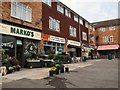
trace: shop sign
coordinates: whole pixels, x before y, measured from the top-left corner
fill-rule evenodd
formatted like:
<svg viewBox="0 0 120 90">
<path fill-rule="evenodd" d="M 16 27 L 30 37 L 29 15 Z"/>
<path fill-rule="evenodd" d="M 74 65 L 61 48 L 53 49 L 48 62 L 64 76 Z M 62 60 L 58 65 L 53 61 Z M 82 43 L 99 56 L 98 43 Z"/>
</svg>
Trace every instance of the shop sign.
<svg viewBox="0 0 120 90">
<path fill-rule="evenodd" d="M 44 34 L 43 39 L 47 41 L 55 42 L 60 43 L 65 43 L 65 39 L 60 37 L 57 37 L 52 35 Z"/>
<path fill-rule="evenodd" d="M 65 39 L 63 38 L 50 35 L 50 41 L 60 43 L 65 43 Z"/>
<path fill-rule="evenodd" d="M 46 34 L 43 35 L 43 40 L 48 41 L 50 41 L 50 35 Z"/>
<path fill-rule="evenodd" d="M 82 46 L 79 44 L 81 43 L 76 41 L 70 40 L 68 40 L 68 45 L 80 46 Z"/>
<path fill-rule="evenodd" d="M 39 40 L 41 40 L 41 34 L 42 33 L 31 30 L 26 29 L 13 26 L 0 23 L 0 33 L 3 34 L 11 35 L 21 37 L 29 38 Z"/>
</svg>

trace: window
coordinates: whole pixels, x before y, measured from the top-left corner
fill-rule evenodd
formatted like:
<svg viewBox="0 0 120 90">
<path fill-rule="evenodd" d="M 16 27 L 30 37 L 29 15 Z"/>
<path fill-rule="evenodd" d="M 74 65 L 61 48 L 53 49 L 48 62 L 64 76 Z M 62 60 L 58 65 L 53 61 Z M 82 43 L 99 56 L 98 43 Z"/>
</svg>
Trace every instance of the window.
<svg viewBox="0 0 120 90">
<path fill-rule="evenodd" d="M 102 27 L 100 28 L 99 29 L 100 32 L 105 32 L 105 28 Z"/>
<path fill-rule="evenodd" d="M 78 16 L 76 15 L 74 15 L 74 21 L 78 22 Z"/>
<path fill-rule="evenodd" d="M 72 36 L 76 37 L 76 28 L 75 28 L 71 26 L 70 26 L 69 30 L 70 34 L 70 36 Z"/>
<path fill-rule="evenodd" d="M 86 28 L 88 28 L 88 22 L 86 22 L 85 25 Z"/>
<path fill-rule="evenodd" d="M 57 5 L 57 11 L 58 11 L 64 14 L 64 7 L 62 5 L 58 4 Z"/>
<path fill-rule="evenodd" d="M 52 18 L 53 17 L 49 17 L 49 29 L 56 31 L 58 31 L 59 33 L 60 29 L 60 21 Z"/>
<path fill-rule="evenodd" d="M 113 36 L 103 36 L 103 42 L 113 42 Z"/>
<path fill-rule="evenodd" d="M 83 20 L 82 19 L 78 19 L 80 20 L 80 24 L 83 25 Z"/>
<path fill-rule="evenodd" d="M 82 39 L 87 41 L 87 33 L 83 32 L 82 33 Z"/>
<path fill-rule="evenodd" d="M 71 17 L 71 12 L 69 10 L 65 9 L 65 14 L 66 16 Z"/>
<path fill-rule="evenodd" d="M 16 0 L 12 0 L 11 5 L 11 16 L 25 21 L 31 22 L 32 20 L 31 21 L 32 15 L 32 9 L 30 7 L 20 3 L 21 2 L 16 2 Z"/>
<path fill-rule="evenodd" d="M 109 30 L 113 31 L 111 30 L 115 30 L 115 26 L 111 26 L 110 25 Z"/>
<path fill-rule="evenodd" d="M 42 0 L 42 2 L 50 6 L 51 6 L 51 0 Z"/>
</svg>

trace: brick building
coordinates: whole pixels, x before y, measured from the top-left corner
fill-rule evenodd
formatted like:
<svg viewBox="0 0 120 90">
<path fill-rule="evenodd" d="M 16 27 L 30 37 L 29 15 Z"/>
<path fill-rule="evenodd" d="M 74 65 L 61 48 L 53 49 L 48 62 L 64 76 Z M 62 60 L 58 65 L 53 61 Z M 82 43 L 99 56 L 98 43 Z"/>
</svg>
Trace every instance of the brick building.
<svg viewBox="0 0 120 90">
<path fill-rule="evenodd" d="M 88 27 L 90 23 L 78 14 L 62 3 L 58 1 L 54 2 L 47 2 L 51 0 L 40 2 L 33 0 L 35 2 L 26 2 L 19 2 L 19 0 L 10 0 L 6 2 L 3 0 L 1 8 L 2 12 L 2 18 L 1 16 L 2 23 L 0 23 L 0 33 L 2 37 L 2 43 L 1 47 L 10 55 L 12 54 L 12 56 L 14 55 L 21 63 L 24 68 L 26 58 L 28 54 L 28 53 L 33 51 L 37 53 L 38 52 L 43 55 L 47 55 L 52 53 L 54 54 L 58 54 L 63 52 L 70 53 L 71 57 L 75 56 L 80 57 L 81 55 L 81 42 L 82 44 L 82 48 L 88 48 L 89 46 L 88 41 L 89 43 L 88 35 L 89 37 L 88 31 L 89 27 Z"/>
<path fill-rule="evenodd" d="M 120 32 L 119 27 L 120 29 L 120 25 L 119 21 L 118 23 L 119 19 L 112 19 L 114 20 L 109 20 L 93 23 L 94 27 L 95 25 L 96 32 L 95 30 L 96 42 L 97 50 L 100 54 L 101 56 L 106 57 L 106 55 L 110 54 L 115 55 L 119 52 L 120 38 Z"/>
</svg>

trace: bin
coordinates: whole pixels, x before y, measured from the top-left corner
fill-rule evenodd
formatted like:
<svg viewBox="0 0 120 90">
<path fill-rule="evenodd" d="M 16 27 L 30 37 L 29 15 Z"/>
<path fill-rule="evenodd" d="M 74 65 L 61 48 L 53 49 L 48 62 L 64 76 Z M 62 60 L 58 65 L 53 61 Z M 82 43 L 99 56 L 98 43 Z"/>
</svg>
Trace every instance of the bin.
<svg viewBox="0 0 120 90">
<path fill-rule="evenodd" d="M 108 56 L 108 60 L 112 60 L 112 55 L 110 53 Z"/>
</svg>

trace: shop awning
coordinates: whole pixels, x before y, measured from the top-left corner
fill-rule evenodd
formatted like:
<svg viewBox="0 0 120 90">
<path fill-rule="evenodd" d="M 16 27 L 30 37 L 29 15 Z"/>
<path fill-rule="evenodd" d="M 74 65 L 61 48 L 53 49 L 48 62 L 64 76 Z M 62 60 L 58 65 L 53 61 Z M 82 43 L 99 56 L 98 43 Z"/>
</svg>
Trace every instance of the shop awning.
<svg viewBox="0 0 120 90">
<path fill-rule="evenodd" d="M 97 50 L 115 50 L 119 48 L 119 45 L 104 45 L 102 46 L 98 46 Z"/>
</svg>

